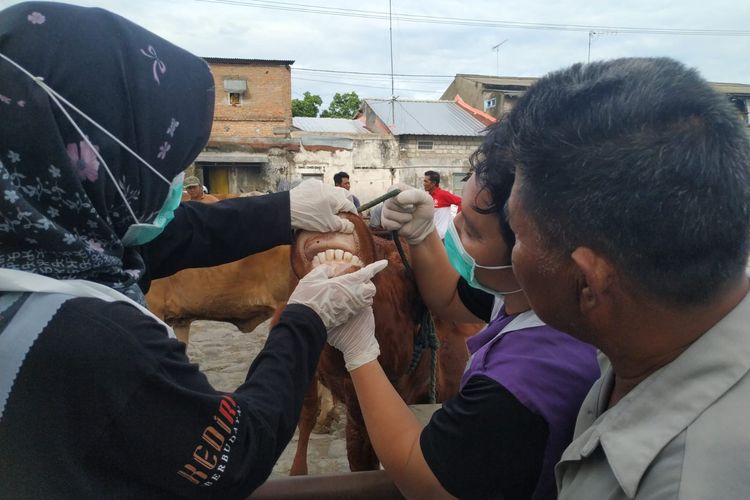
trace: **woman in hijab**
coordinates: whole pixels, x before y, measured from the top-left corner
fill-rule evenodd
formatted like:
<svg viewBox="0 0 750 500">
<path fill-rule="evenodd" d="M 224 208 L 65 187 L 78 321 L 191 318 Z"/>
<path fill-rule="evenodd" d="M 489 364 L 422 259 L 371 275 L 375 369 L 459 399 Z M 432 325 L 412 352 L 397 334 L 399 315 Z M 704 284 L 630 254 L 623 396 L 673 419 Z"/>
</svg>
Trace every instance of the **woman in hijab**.
<svg viewBox="0 0 750 500">
<path fill-rule="evenodd" d="M 21 3 L 0 12 L 0 498 L 145 498 L 200 497 L 244 498 L 266 478 L 291 437 L 328 331 L 370 303 L 375 290 L 370 280 L 382 263 L 336 279 L 322 266 L 299 283 L 265 347 L 253 363 L 245 383 L 230 394 L 214 390 L 167 327 L 144 308 L 143 290 L 152 278 L 164 277 L 184 268 L 217 265 L 291 241 L 292 229 L 351 232 L 352 228 L 335 213 L 355 210 L 344 191 L 309 181 L 290 192 L 232 200 L 215 205 L 179 204 L 183 172 L 209 139 L 214 101 L 213 81 L 205 62 L 134 24 L 107 11 L 43 2 Z"/>
</svg>

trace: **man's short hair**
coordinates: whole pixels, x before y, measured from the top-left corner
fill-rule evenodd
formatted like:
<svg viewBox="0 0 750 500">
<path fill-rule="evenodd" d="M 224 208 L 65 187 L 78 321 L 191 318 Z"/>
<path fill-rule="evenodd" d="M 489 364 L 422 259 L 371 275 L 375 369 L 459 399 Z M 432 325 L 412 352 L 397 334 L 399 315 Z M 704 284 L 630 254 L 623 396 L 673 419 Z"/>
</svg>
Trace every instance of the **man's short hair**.
<svg viewBox="0 0 750 500">
<path fill-rule="evenodd" d="M 440 183 L 440 174 L 435 171 L 429 170 L 424 172 L 424 176 L 429 177 L 431 181 L 437 185 L 441 184 Z"/>
<path fill-rule="evenodd" d="M 666 303 L 681 305 L 707 303 L 730 284 L 746 266 L 750 228 L 750 140 L 728 99 L 714 91 L 696 72 L 669 58 L 639 58 L 580 64 L 547 75 L 530 88 L 510 114 L 515 160 L 521 179 L 519 194 L 521 205 L 540 232 L 549 249 L 567 252 L 584 245 L 606 256 L 644 292 Z"/>
<path fill-rule="evenodd" d="M 343 181 L 343 179 L 348 178 L 346 179 L 350 178 L 349 174 L 346 172 L 343 171 L 336 173 L 333 178 L 335 186 L 340 186 Z"/>
</svg>

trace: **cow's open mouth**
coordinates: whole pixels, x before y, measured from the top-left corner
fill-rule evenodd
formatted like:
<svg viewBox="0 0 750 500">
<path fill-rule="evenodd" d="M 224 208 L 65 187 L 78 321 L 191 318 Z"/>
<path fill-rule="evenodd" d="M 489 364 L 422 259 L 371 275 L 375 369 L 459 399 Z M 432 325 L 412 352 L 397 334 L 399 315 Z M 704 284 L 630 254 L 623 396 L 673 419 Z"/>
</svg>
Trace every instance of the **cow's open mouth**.
<svg viewBox="0 0 750 500">
<path fill-rule="evenodd" d="M 309 272 L 315 267 L 325 264 L 334 266 L 336 275 L 352 272 L 371 262 L 374 256 L 374 250 L 369 231 L 361 218 L 352 214 L 340 214 L 340 216 L 354 222 L 355 230 L 352 234 L 336 233 L 323 233 L 303 231 L 298 233 L 292 248 L 292 266 L 295 273 L 300 278 Z"/>
<path fill-rule="evenodd" d="M 333 266 L 335 275 L 339 275 L 352 272 L 362 267 L 362 260 L 357 254 L 357 246 L 354 234 L 330 233 L 303 233 L 299 234 L 297 243 L 301 248 L 301 254 L 305 269 L 305 274 L 313 268 L 324 264 Z"/>
</svg>

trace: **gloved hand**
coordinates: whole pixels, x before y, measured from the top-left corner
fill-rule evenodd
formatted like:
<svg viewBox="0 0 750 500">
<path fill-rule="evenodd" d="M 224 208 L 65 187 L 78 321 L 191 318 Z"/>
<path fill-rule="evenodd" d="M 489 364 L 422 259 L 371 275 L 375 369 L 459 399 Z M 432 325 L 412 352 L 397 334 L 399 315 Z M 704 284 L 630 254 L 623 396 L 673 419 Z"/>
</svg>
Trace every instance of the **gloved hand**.
<svg viewBox="0 0 750 500">
<path fill-rule="evenodd" d="M 355 272 L 333 277 L 334 268 L 327 265 L 320 265 L 302 278 L 290 297 L 288 303 L 294 303 L 306 305 L 315 311 L 324 323 L 327 330 L 344 323 L 366 306 L 370 306 L 376 291 L 375 286 L 371 281 L 372 277 L 387 266 L 388 260 L 380 260 Z"/>
<path fill-rule="evenodd" d="M 352 223 L 337 216 L 339 212 L 346 212 L 357 213 L 355 206 L 347 197 L 350 193 L 343 188 L 326 185 L 315 179 L 309 179 L 290 190 L 290 201 L 291 223 L 292 228 L 320 232 L 334 232 L 352 233 L 354 229 Z"/>
<path fill-rule="evenodd" d="M 357 313 L 347 322 L 331 330 L 328 335 L 328 343 L 343 353 L 346 370 L 351 371 L 377 358 L 380 354 L 379 345 L 375 335 L 375 322 L 372 307 L 368 306 Z"/>
<path fill-rule="evenodd" d="M 434 201 L 429 193 L 423 190 L 415 189 L 405 184 L 399 184 L 395 186 L 403 191 L 396 196 L 385 201 L 383 207 L 381 217 L 381 224 L 384 229 L 391 230 L 398 230 L 400 236 L 406 239 L 410 245 L 416 245 L 422 242 L 434 229 L 433 217 L 434 213 Z"/>
</svg>

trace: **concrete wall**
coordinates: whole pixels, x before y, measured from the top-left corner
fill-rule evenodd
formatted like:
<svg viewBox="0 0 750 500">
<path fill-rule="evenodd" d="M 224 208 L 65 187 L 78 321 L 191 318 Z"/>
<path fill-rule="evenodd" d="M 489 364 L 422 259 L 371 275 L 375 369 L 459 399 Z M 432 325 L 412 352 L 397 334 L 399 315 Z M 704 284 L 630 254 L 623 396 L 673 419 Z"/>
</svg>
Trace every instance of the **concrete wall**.
<svg viewBox="0 0 750 500">
<path fill-rule="evenodd" d="M 351 191 L 364 203 L 385 193 L 394 182 L 394 172 L 393 167 L 398 165 L 398 143 L 391 137 L 373 137 L 351 139 L 351 149 L 324 149 L 311 145 L 302 145 L 299 152 L 294 153 L 289 172 L 290 180 L 307 176 L 319 177 L 324 183 L 334 185 L 333 176 L 342 170 L 349 174 L 352 187 Z M 324 139 L 316 142 L 325 143 Z"/>
<path fill-rule="evenodd" d="M 289 170 L 289 156 L 288 152 L 282 149 L 273 149 L 268 151 L 268 163 L 248 166 L 240 166 L 229 169 L 229 193 L 245 193 L 253 191 L 268 192 L 276 192 L 280 179 L 285 179 Z"/>
<path fill-rule="evenodd" d="M 294 154 L 289 170 L 289 180 L 305 176 L 318 176 L 323 182 L 333 185 L 333 175 L 340 171 L 345 171 L 350 174 L 351 191 L 364 203 L 385 193 L 391 185 L 402 182 L 421 189 L 425 170 L 436 170 L 442 175 L 441 186 L 460 195 L 463 186 L 459 181 L 469 170 L 469 157 L 482 141 L 481 137 L 407 136 L 397 138 L 385 136 L 353 139 L 351 149 L 321 150 L 313 146 L 301 146 L 300 151 Z M 417 141 L 433 140 L 433 151 L 417 150 Z"/>
<path fill-rule="evenodd" d="M 441 176 L 441 187 L 460 195 L 464 185 L 459 181 L 470 169 L 469 158 L 481 143 L 482 137 L 413 136 L 412 136 L 402 136 L 400 147 L 401 159 L 397 176 L 400 182 L 404 182 L 415 187 L 421 187 L 425 170 L 437 171 Z M 433 140 L 433 150 L 417 150 L 417 142 L 426 140 Z"/>
<path fill-rule="evenodd" d="M 453 99 L 457 94 L 468 104 L 475 108 L 485 112 L 495 118 L 499 118 L 510 112 L 517 102 L 518 98 L 514 95 L 508 95 L 501 91 L 485 91 L 482 83 L 467 78 L 457 77 L 449 86 L 440 98 L 442 100 Z M 496 105 L 494 108 L 484 109 L 484 101 L 495 97 Z"/>
</svg>

